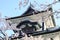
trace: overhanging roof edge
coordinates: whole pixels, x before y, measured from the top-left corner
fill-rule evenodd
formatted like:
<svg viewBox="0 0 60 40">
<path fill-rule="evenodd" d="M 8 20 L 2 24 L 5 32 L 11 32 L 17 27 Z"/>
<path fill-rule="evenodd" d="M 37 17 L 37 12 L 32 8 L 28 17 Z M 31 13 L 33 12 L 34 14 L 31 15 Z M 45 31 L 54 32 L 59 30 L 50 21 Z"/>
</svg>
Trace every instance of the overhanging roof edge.
<svg viewBox="0 0 60 40">
<path fill-rule="evenodd" d="M 34 14 L 26 14 L 28 15 L 24 15 L 13 17 L 6 19 L 7 20 L 19 18 L 29 16 Z M 46 12 L 47 10 L 43 11 L 38 12 L 40 11 L 37 12 L 39 13 L 33 13 L 36 14 Z M 50 6 L 49 11 L 53 12 L 52 11 L 52 8 Z M 29 8 L 28 10 L 24 13 L 28 13 Z"/>
</svg>

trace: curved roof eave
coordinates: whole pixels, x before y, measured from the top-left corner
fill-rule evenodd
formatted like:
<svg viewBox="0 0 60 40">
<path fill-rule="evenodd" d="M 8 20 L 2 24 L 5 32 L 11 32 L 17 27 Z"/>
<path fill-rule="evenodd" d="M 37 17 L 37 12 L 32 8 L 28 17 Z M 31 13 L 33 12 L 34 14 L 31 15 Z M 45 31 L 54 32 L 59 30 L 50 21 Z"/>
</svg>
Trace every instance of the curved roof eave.
<svg viewBox="0 0 60 40">
<path fill-rule="evenodd" d="M 30 6 L 25 13 L 24 13 L 20 16 L 12 17 L 7 19 L 7 20 L 19 18 L 32 15 L 34 14 L 32 13 L 30 13 L 28 12 L 34 11 Z M 45 11 L 39 11 L 36 13 L 34 13 L 35 14 L 46 12 L 48 10 L 43 10 Z M 52 8 L 50 6 L 49 11 L 52 11 Z"/>
</svg>

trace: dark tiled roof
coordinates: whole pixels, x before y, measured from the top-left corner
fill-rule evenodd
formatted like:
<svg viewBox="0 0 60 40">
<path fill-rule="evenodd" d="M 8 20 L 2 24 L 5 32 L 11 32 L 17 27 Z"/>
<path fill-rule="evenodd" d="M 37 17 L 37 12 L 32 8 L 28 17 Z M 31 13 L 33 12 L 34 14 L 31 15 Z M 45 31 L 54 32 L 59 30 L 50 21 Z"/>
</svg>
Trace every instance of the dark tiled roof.
<svg viewBox="0 0 60 40">
<path fill-rule="evenodd" d="M 39 31 L 27 33 L 33 36 L 36 36 L 46 34 L 58 32 L 60 31 L 60 27 L 52 27 L 54 28 L 49 28 L 43 31 Z M 15 39 L 18 38 L 22 38 L 22 36 L 18 37 L 13 38 Z"/>
<path fill-rule="evenodd" d="M 25 13 L 24 13 L 20 16 L 8 18 L 7 20 L 19 18 L 27 16 L 33 15 L 32 11 L 33 13 L 34 11 L 30 6 Z M 35 12 L 34 14 L 42 13 L 48 11 L 46 10 L 44 11 L 38 11 L 37 13 Z M 52 8 L 49 8 L 49 11 L 52 11 Z"/>
<path fill-rule="evenodd" d="M 24 16 L 29 14 L 32 14 L 33 10 L 34 11 L 30 6 L 27 11 L 20 16 Z"/>
</svg>

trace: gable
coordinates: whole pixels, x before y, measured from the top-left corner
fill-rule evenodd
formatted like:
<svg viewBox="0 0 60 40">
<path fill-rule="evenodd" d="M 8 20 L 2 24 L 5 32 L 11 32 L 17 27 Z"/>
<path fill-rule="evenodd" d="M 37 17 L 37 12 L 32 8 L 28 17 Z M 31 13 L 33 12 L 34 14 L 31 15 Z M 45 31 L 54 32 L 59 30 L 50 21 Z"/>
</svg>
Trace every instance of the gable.
<svg viewBox="0 0 60 40">
<path fill-rule="evenodd" d="M 48 8 L 48 13 L 47 10 L 41 11 L 42 12 L 37 11 L 39 12 L 33 14 L 32 12 L 34 12 L 34 9 L 33 11 L 30 7 L 25 13 L 20 16 L 17 17 L 13 17 L 6 20 L 10 20 L 12 23 L 13 24 L 17 24 L 17 25 L 23 21 L 26 20 L 28 20 L 32 22 L 36 22 L 40 24 L 41 26 L 42 20 L 42 15 L 45 16 L 47 16 L 47 14 L 51 14 L 52 12 L 52 8 Z M 51 16 L 49 16 L 49 17 L 44 19 L 45 23 L 44 26 L 45 24 L 45 29 L 50 27 L 54 27 L 55 25 L 55 21 L 52 19 L 55 19 Z M 47 19 L 48 19 L 48 20 L 47 21 Z M 37 27 L 38 27 L 38 26 L 37 25 Z"/>
</svg>

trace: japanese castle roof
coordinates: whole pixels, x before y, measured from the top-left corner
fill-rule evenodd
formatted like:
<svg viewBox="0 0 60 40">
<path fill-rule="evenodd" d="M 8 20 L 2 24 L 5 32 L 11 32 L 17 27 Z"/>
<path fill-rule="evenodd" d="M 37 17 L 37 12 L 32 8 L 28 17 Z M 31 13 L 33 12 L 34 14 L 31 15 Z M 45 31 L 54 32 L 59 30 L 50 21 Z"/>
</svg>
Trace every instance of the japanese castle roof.
<svg viewBox="0 0 60 40">
<path fill-rule="evenodd" d="M 35 11 L 36 10 L 34 10 L 30 7 L 29 7 L 26 12 L 25 12 L 20 16 L 19 16 L 8 18 L 8 21 L 10 19 L 14 19 L 23 17 L 33 15 L 33 13 L 33 11 L 35 15 L 36 14 L 40 13 L 47 12 L 47 10 L 39 11 L 37 11 L 37 13 Z M 50 8 L 48 8 L 49 11 L 53 11 L 52 10 L 51 6 Z"/>
</svg>

